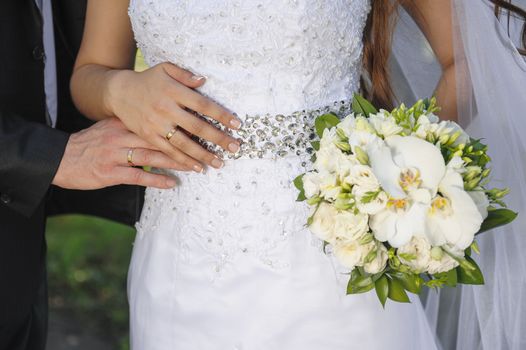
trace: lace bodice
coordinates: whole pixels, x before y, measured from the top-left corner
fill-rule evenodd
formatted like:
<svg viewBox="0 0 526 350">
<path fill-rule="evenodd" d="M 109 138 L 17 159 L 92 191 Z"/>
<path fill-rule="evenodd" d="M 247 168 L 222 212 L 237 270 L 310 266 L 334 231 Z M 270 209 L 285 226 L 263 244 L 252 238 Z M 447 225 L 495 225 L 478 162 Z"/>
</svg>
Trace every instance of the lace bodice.
<svg viewBox="0 0 526 350">
<path fill-rule="evenodd" d="M 208 80 L 201 91 L 237 114 L 272 113 L 286 113 L 325 106 L 335 101 L 346 100 L 358 89 L 362 50 L 362 33 L 370 7 L 370 0 L 208 0 L 204 1 L 188 0 L 132 0 L 129 11 L 137 42 L 149 65 L 169 61 L 206 76 Z"/>
</svg>

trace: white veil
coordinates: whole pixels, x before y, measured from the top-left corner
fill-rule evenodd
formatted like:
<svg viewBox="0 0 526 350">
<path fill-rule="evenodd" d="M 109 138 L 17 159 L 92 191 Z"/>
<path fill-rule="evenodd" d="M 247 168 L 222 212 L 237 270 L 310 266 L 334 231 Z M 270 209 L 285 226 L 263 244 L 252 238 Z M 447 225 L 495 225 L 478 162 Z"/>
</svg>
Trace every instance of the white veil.
<svg viewBox="0 0 526 350">
<path fill-rule="evenodd" d="M 444 349 L 492 349 L 526 349 L 526 62 L 516 49 L 517 44 L 509 36 L 503 25 L 495 17 L 492 4 L 485 0 L 452 0 L 459 121 L 474 138 L 484 138 L 492 158 L 492 185 L 499 188 L 510 187 L 511 193 L 504 199 L 510 208 L 519 212 L 519 217 L 511 225 L 485 233 L 478 238 L 481 254 L 476 258 L 484 274 L 486 282 L 485 286 L 464 286 L 453 289 L 444 289 L 440 293 L 430 292 L 426 301 L 426 311 Z M 430 96 L 441 72 L 421 34 L 417 34 L 416 26 L 403 15 L 395 36 L 393 68 L 398 98 L 403 101 Z M 525 8 L 526 0 L 516 0 L 512 2 Z M 515 23 L 511 28 L 520 28 Z"/>
</svg>

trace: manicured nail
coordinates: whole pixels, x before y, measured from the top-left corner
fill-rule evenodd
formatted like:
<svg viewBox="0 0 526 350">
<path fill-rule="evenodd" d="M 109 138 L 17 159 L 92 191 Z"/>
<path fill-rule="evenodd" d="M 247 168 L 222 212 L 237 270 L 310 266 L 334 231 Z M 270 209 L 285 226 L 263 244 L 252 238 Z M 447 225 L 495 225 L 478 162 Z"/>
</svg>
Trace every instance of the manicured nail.
<svg viewBox="0 0 526 350">
<path fill-rule="evenodd" d="M 230 143 L 228 146 L 229 151 L 233 153 L 236 153 L 240 148 L 240 146 L 236 143 Z"/>
<path fill-rule="evenodd" d="M 167 179 L 166 181 L 166 185 L 171 188 L 175 187 L 177 183 L 176 182 L 174 179 Z"/>
<path fill-rule="evenodd" d="M 212 160 L 211 165 L 216 168 L 219 169 L 223 167 L 224 163 L 223 161 L 218 158 L 216 158 Z"/>
<path fill-rule="evenodd" d="M 194 75 L 190 78 L 195 81 L 200 81 L 205 79 L 205 77 L 200 75 Z"/>
<path fill-rule="evenodd" d="M 230 125 L 235 129 L 239 129 L 241 126 L 241 121 L 238 119 L 231 119 L 230 121 Z"/>
<path fill-rule="evenodd" d="M 195 172 L 200 173 L 203 171 L 203 167 L 202 167 L 199 165 L 194 165 L 193 168 Z"/>
</svg>

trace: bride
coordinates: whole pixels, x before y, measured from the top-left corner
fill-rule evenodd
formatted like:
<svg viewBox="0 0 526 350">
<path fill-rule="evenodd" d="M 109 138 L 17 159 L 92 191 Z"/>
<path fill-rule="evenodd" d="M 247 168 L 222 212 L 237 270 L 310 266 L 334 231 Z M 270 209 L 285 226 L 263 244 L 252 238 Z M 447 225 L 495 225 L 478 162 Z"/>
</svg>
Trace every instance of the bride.
<svg viewBox="0 0 526 350">
<path fill-rule="evenodd" d="M 92 119 L 119 118 L 128 128 L 174 159 L 172 168 L 137 174 L 165 190 L 148 189 L 129 271 L 129 292 L 132 347 L 137 350 L 174 349 L 432 349 L 438 347 L 418 297 L 409 304 L 390 303 L 383 310 L 373 293 L 345 297 L 345 278 L 331 256 L 324 255 L 322 245 L 305 229 L 306 206 L 295 201 L 297 193 L 290 181 L 305 170 L 312 150 L 308 146 L 313 130 L 313 119 L 330 110 L 342 116 L 349 112 L 352 95 L 360 90 L 360 76 L 376 104 L 388 108 L 394 103 L 387 65 L 395 4 L 388 0 L 202 0 L 89 0 L 85 35 L 72 80 L 72 94 L 79 109 Z M 442 107 L 442 118 L 456 119 L 455 63 L 452 36 L 452 14 L 449 0 L 401 1 L 426 36 L 443 70 L 435 92 Z M 151 69 L 138 73 L 132 71 L 136 41 Z M 121 157 L 131 165 L 149 163 L 141 149 L 131 149 Z M 170 189 L 173 177 L 179 183 Z"/>
</svg>

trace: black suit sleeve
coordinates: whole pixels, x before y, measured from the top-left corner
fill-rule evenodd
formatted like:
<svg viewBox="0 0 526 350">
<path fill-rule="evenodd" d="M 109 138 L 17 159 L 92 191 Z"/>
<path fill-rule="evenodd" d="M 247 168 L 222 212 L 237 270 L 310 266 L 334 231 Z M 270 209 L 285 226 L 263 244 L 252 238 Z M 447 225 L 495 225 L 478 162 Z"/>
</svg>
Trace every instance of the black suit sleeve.
<svg viewBox="0 0 526 350">
<path fill-rule="evenodd" d="M 0 111 L 0 205 L 5 205 L 28 217 L 32 215 L 46 195 L 63 156 L 70 135 L 42 124 L 27 121 L 10 113 Z"/>
</svg>

